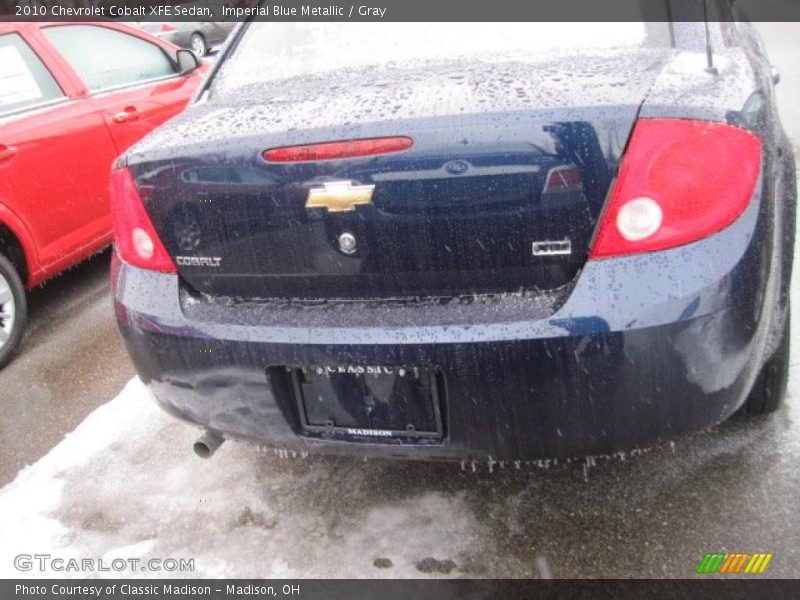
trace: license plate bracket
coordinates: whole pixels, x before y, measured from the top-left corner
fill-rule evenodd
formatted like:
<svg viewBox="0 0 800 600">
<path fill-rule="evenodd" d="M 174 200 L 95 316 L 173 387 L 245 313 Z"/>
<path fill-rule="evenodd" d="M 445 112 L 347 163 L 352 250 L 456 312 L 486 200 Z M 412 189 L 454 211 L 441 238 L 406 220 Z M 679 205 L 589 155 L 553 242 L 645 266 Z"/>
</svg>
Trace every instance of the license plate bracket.
<svg viewBox="0 0 800 600">
<path fill-rule="evenodd" d="M 440 378 L 436 370 L 417 367 L 336 365 L 291 368 L 290 372 L 302 428 L 308 433 L 369 439 L 374 441 L 398 438 L 418 438 L 441 439 L 443 435 L 442 411 L 440 399 Z"/>
</svg>

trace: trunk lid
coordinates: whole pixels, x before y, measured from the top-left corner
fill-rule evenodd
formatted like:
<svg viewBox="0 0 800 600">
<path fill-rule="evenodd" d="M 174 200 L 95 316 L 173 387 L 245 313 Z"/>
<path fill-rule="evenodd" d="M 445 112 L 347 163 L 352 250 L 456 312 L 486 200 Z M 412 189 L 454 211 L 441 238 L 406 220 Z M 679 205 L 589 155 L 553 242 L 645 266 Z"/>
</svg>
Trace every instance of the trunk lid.
<svg viewBox="0 0 800 600">
<path fill-rule="evenodd" d="M 373 299 L 454 296 L 553 289 L 571 282 L 584 264 L 597 220 L 640 106 L 666 55 L 655 50 L 619 57 L 614 73 L 597 68 L 610 58 L 586 59 L 578 69 L 565 62 L 543 65 L 481 64 L 381 70 L 282 82 L 276 95 L 267 94 L 262 86 L 213 95 L 131 153 L 130 162 L 152 218 L 184 281 L 200 292 L 216 296 L 293 299 Z M 407 136 L 414 140 L 411 149 L 393 154 L 296 163 L 268 163 L 261 155 L 268 148 L 385 136 Z M 334 193 L 372 185 L 370 201 L 341 212 L 325 207 Z M 322 199 L 323 206 L 307 206 L 310 194 Z M 591 93 L 597 101 L 584 104 Z"/>
</svg>

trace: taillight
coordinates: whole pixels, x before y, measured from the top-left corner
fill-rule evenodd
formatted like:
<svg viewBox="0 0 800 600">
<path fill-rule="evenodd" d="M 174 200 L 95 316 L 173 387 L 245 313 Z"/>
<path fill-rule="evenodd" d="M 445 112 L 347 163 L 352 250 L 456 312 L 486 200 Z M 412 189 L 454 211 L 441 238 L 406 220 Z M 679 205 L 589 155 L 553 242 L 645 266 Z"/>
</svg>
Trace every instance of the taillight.
<svg viewBox="0 0 800 600">
<path fill-rule="evenodd" d="M 636 124 L 590 253 L 592 259 L 664 250 L 699 240 L 723 229 L 735 221 L 749 205 L 759 179 L 761 160 L 761 143 L 758 137 L 746 130 L 725 124 L 702 121 L 671 119 L 642 119 Z"/>
<path fill-rule="evenodd" d="M 549 193 L 563 191 L 574 191 L 583 189 L 581 172 L 577 167 L 570 165 L 566 165 L 550 169 L 547 176 L 544 188 L 544 193 Z"/>
<path fill-rule="evenodd" d="M 146 269 L 174 273 L 177 269 L 163 245 L 147 213 L 130 171 L 126 168 L 112 170 L 110 183 L 111 201 L 111 214 L 117 251 L 121 259 L 134 266 Z"/>
<path fill-rule="evenodd" d="M 163 23 L 161 26 L 160 31 L 163 33 L 172 32 L 178 30 L 175 26 L 168 23 Z"/>
<path fill-rule="evenodd" d="M 265 150 L 262 155 L 265 160 L 271 162 L 302 162 L 368 156 L 401 152 L 407 150 L 412 147 L 413 141 L 410 137 L 388 137 L 329 142 L 314 144 L 282 147 Z"/>
</svg>

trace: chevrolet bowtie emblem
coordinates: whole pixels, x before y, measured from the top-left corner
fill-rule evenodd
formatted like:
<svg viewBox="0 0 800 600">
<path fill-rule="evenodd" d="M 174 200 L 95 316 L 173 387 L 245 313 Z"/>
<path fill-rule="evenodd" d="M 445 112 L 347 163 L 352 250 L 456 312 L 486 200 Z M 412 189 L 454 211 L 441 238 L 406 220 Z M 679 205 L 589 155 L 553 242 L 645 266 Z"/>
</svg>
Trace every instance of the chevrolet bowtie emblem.
<svg viewBox="0 0 800 600">
<path fill-rule="evenodd" d="M 310 188 L 305 207 L 308 208 L 326 208 L 331 212 L 338 212 L 353 211 L 357 205 L 371 204 L 375 185 L 354 185 L 349 181 L 325 182 L 321 188 Z"/>
</svg>

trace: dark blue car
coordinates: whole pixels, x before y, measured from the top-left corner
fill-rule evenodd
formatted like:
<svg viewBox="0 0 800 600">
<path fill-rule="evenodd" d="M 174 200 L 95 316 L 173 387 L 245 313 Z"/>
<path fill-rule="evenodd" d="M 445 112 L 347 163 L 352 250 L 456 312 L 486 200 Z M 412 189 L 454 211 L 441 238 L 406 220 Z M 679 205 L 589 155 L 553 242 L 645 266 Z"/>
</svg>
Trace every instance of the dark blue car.
<svg viewBox="0 0 800 600">
<path fill-rule="evenodd" d="M 237 30 L 190 108 L 121 157 L 112 175 L 116 249 L 112 277 L 117 318 L 138 374 L 164 409 L 206 430 L 194 449 L 208 457 L 224 439 L 243 439 L 292 451 L 435 459 L 517 460 L 610 453 L 646 446 L 723 421 L 737 412 L 753 415 L 775 411 L 785 394 L 789 346 L 789 287 L 794 243 L 795 159 L 775 109 L 774 76 L 753 26 L 742 22 L 632 23 L 614 24 L 250 23 Z"/>
</svg>

